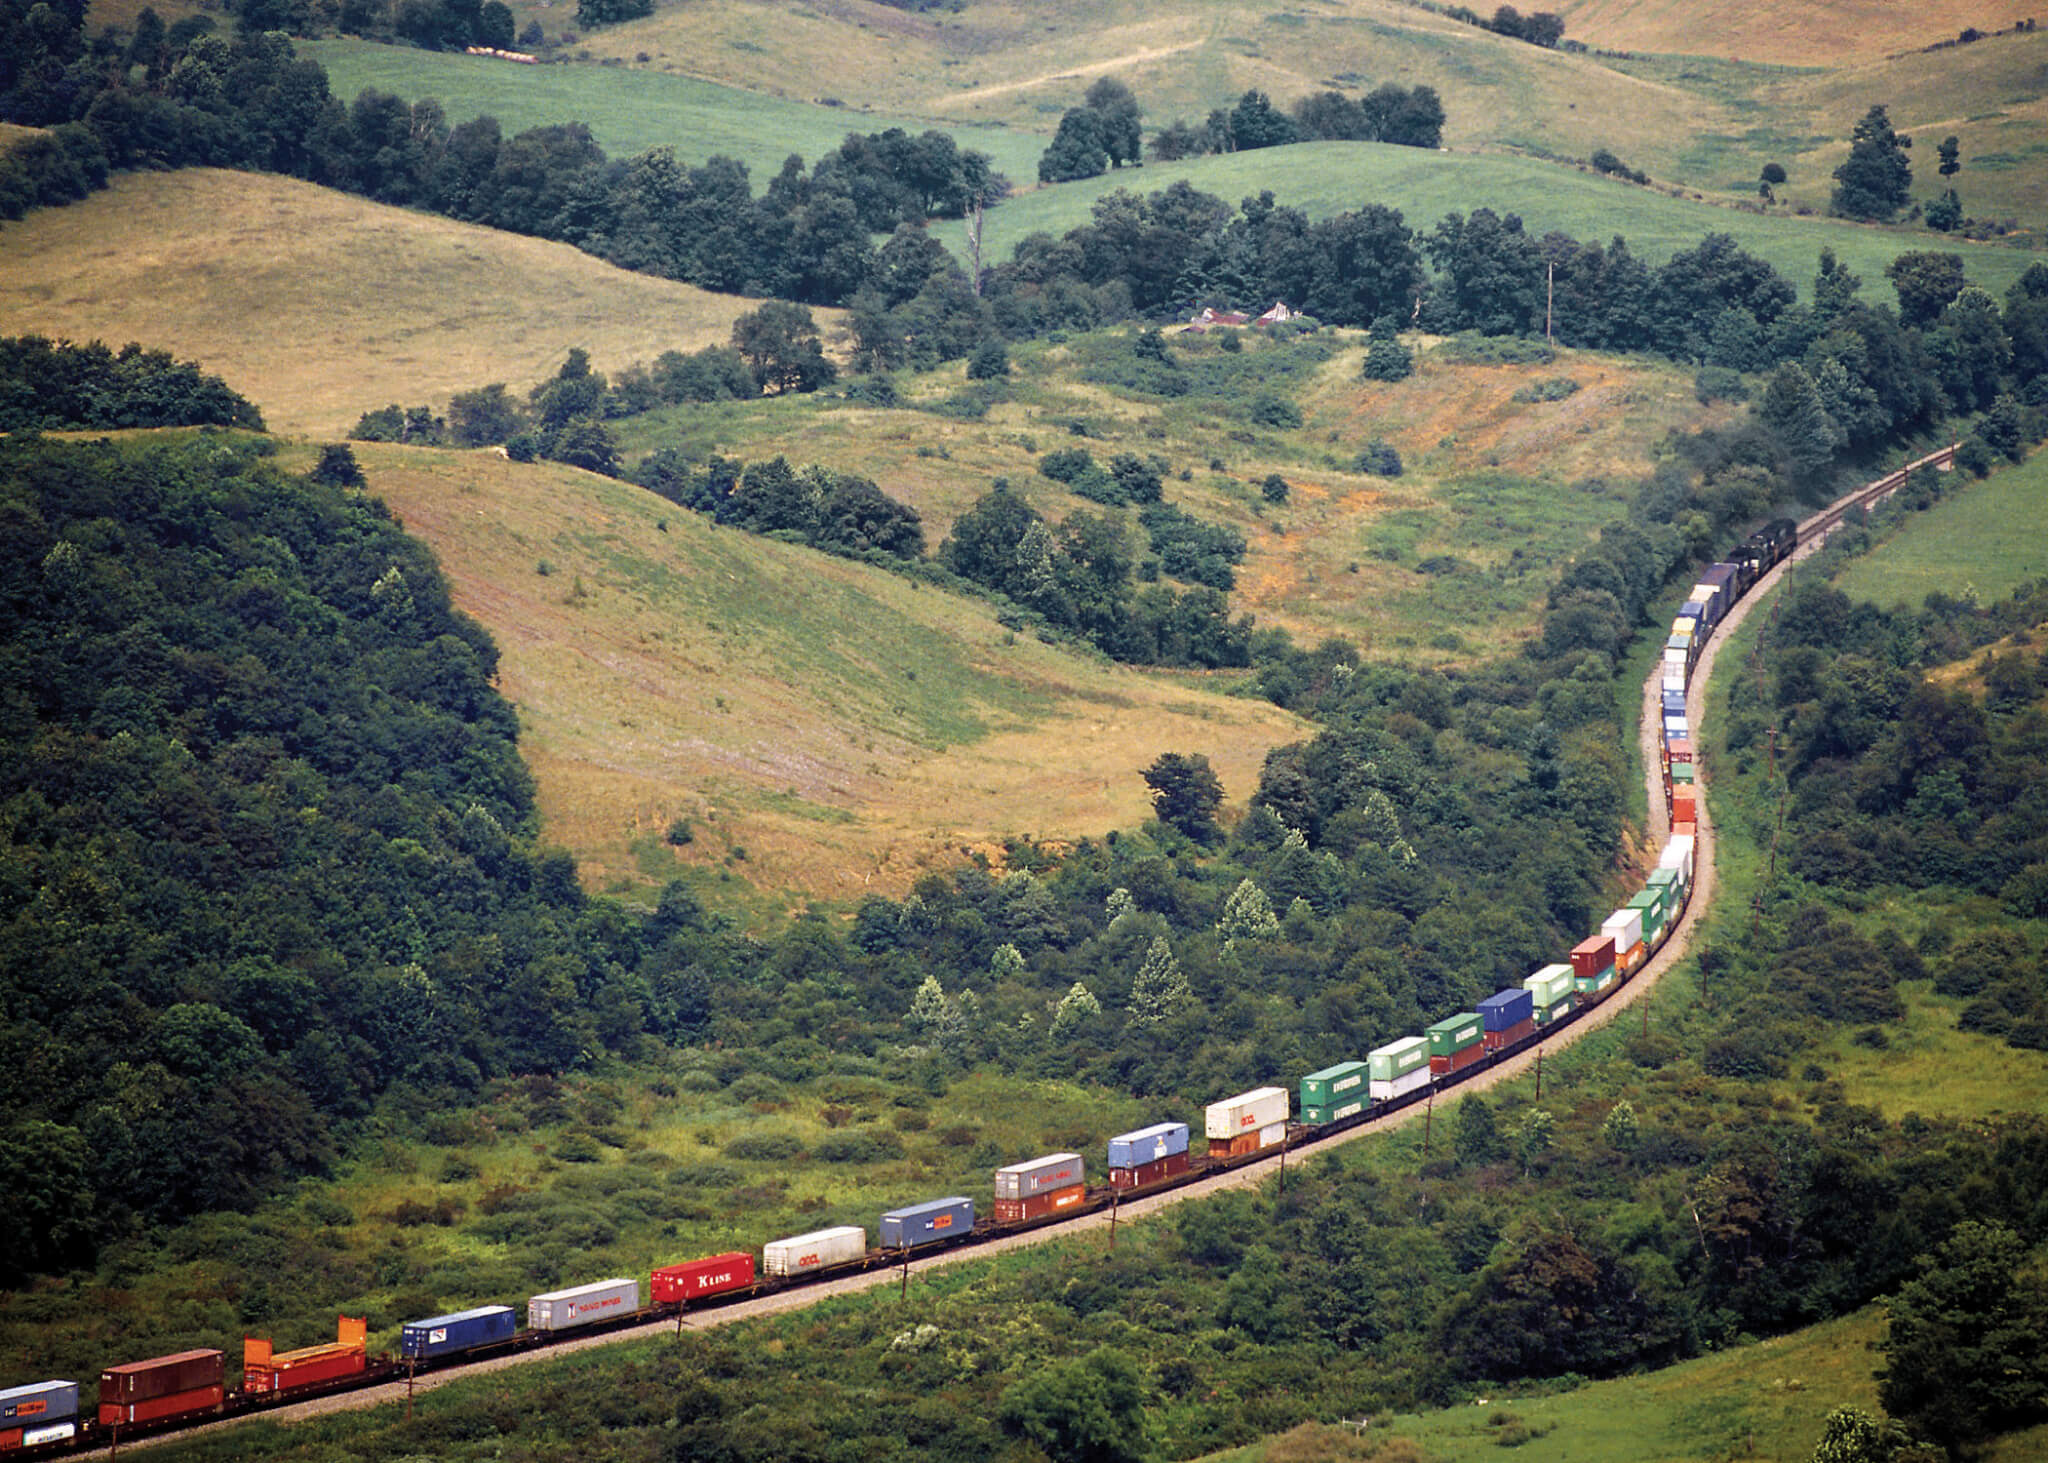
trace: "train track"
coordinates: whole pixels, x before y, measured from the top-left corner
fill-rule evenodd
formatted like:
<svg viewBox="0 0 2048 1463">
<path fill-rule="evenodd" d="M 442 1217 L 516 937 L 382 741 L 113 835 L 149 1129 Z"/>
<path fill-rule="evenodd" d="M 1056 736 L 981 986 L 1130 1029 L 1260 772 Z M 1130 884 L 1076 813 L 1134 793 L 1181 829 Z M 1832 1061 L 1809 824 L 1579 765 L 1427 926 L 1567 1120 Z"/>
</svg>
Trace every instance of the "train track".
<svg viewBox="0 0 2048 1463">
<path fill-rule="evenodd" d="M 1904 487 L 1913 472 L 1929 467 L 1945 472 L 1953 470 L 1959 442 L 1952 443 L 1854 491 L 1799 523 L 1797 552 L 1801 555 L 1808 553 L 1844 522 L 1852 513 L 1867 509 Z"/>
</svg>

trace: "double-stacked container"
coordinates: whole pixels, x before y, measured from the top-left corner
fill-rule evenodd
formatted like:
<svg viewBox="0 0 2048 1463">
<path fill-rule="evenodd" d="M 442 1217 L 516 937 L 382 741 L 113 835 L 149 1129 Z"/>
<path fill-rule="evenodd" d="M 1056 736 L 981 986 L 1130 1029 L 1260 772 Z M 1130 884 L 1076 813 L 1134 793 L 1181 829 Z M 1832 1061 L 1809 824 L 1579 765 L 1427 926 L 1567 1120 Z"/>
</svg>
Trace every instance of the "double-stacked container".
<svg viewBox="0 0 2048 1463">
<path fill-rule="evenodd" d="M 282 1352 L 273 1352 L 269 1339 L 245 1338 L 242 1391 L 254 1395 L 289 1392 L 317 1386 L 359 1374 L 366 1369 L 367 1318 L 338 1317 L 336 1342 Z"/>
<path fill-rule="evenodd" d="M 1580 1005 L 1598 993 L 1607 990 L 1614 982 L 1616 971 L 1616 943 L 1611 933 L 1604 933 L 1583 941 L 1571 951 L 1571 964 L 1574 976 L 1574 989 Z"/>
<path fill-rule="evenodd" d="M 1428 1043 L 1430 1070 L 1436 1076 L 1459 1071 L 1479 1061 L 1487 1053 L 1483 1043 L 1484 1023 L 1480 1014 L 1474 1011 L 1447 1018 L 1425 1028 L 1424 1036 Z"/>
<path fill-rule="evenodd" d="M 1476 1009 L 1482 1020 L 1482 1046 L 1488 1053 L 1502 1050 L 1533 1034 L 1535 1027 L 1533 994 L 1525 988 L 1518 986 L 1505 989 L 1478 1002 Z"/>
<path fill-rule="evenodd" d="M 1645 957 L 1660 944 L 1668 917 L 1668 895 L 1663 889 L 1652 886 L 1644 888 L 1630 898 L 1626 907 L 1637 912 L 1642 922 Z"/>
<path fill-rule="evenodd" d="M 653 1304 L 683 1304 L 750 1287 L 756 1277 L 753 1256 L 747 1252 L 732 1252 L 655 1269 L 650 1273 L 650 1299 Z"/>
<path fill-rule="evenodd" d="M 1695 839 L 1690 835 L 1674 835 L 1667 843 L 1659 858 L 1659 867 L 1676 869 L 1682 883 L 1689 887 L 1693 881 L 1694 871 Z"/>
<path fill-rule="evenodd" d="M 1085 1197 L 1084 1159 L 1077 1153 L 1059 1153 L 997 1169 L 994 1174 L 994 1218 L 1000 1224 L 1038 1218 L 1080 1205 Z"/>
<path fill-rule="evenodd" d="M 102 1427 L 141 1424 L 220 1409 L 224 1395 L 224 1355 L 219 1349 L 200 1349 L 109 1367 L 100 1377 L 98 1420 Z"/>
<path fill-rule="evenodd" d="M 400 1343 L 401 1356 L 414 1359 L 425 1359 L 511 1339 L 517 1331 L 517 1314 L 509 1307 L 496 1304 L 408 1323 L 402 1327 Z"/>
<path fill-rule="evenodd" d="M 528 1304 L 527 1323 L 529 1329 L 539 1332 L 556 1332 L 594 1324 L 637 1312 L 641 1306 L 637 1278 L 615 1277 L 610 1279 L 530 1297 Z"/>
<path fill-rule="evenodd" d="M 1624 907 L 1609 915 L 1602 923 L 1601 933 L 1614 941 L 1616 973 L 1624 978 L 1634 972 L 1645 958 L 1642 915 L 1639 909 Z"/>
<path fill-rule="evenodd" d="M 763 1272 L 769 1276 L 787 1276 L 861 1260 L 867 1254 L 867 1238 L 865 1228 L 857 1226 L 840 1226 L 769 1242 L 763 1248 Z"/>
<path fill-rule="evenodd" d="M 71 1381 L 54 1380 L 11 1388 L 0 1392 L 0 1452 L 71 1438 L 75 1434 L 78 1403 L 78 1385 Z"/>
<path fill-rule="evenodd" d="M 1368 1052 L 1369 1094 L 1372 1101 L 1389 1100 L 1419 1089 L 1427 1084 L 1431 1076 L 1428 1041 L 1425 1037 L 1415 1036 L 1383 1046 Z"/>
<path fill-rule="evenodd" d="M 1116 1189 L 1134 1189 L 1186 1171 L 1189 1165 L 1189 1129 L 1186 1123 L 1165 1122 L 1110 1138 L 1107 1145 L 1107 1159 L 1110 1184 Z"/>
<path fill-rule="evenodd" d="M 1570 964 L 1554 964 L 1544 967 L 1524 980 L 1523 987 L 1530 993 L 1535 1024 L 1539 1027 L 1548 1025 L 1570 1010 L 1574 995 L 1574 970 Z"/>
<path fill-rule="evenodd" d="M 1697 825 L 1697 806 L 1696 785 L 1677 785 L 1673 788 L 1671 802 L 1671 816 L 1674 832 L 1678 832 L 1678 825 L 1683 824 Z"/>
<path fill-rule="evenodd" d="M 1306 1123 L 1321 1125 L 1359 1114 L 1368 1103 L 1369 1066 L 1366 1062 L 1347 1061 L 1305 1076 L 1300 1085 L 1301 1118 Z"/>
<path fill-rule="evenodd" d="M 975 1215 L 972 1200 L 963 1196 L 950 1196 L 886 1212 L 879 1219 L 879 1244 L 886 1249 L 907 1249 L 958 1237 L 972 1231 Z"/>
<path fill-rule="evenodd" d="M 1210 1105 L 1205 1110 L 1205 1135 L 1210 1156 L 1232 1156 L 1257 1151 L 1283 1142 L 1289 1111 L 1289 1094 L 1280 1087 L 1265 1087 L 1245 1092 Z"/>
</svg>

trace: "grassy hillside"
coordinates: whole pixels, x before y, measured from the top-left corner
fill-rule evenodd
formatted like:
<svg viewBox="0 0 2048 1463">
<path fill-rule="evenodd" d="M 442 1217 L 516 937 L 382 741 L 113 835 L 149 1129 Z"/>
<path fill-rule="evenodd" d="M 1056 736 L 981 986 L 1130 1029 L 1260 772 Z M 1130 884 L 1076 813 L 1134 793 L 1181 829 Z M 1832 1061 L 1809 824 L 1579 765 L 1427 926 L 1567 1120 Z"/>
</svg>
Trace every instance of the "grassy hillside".
<svg viewBox="0 0 2048 1463">
<path fill-rule="evenodd" d="M 669 145 L 687 162 L 718 154 L 733 156 L 749 166 L 758 191 L 793 152 L 809 161 L 836 147 L 850 131 L 875 132 L 895 125 L 917 133 L 936 125 L 953 133 L 961 145 L 991 153 L 998 169 L 1021 182 L 1032 181 L 1047 138 L 999 127 L 970 126 L 910 107 L 891 107 L 851 95 L 846 106 L 818 104 L 808 91 L 794 100 L 639 67 L 581 65 L 533 67 L 484 58 L 342 39 L 302 43 L 302 52 L 327 68 L 333 93 L 350 100 L 367 87 L 411 98 L 433 95 L 441 100 L 452 123 L 485 114 L 497 117 L 507 135 L 535 126 L 577 120 L 588 123 L 596 140 L 611 155 L 622 157 Z M 812 85 L 824 87 L 836 68 L 821 64 Z"/>
<path fill-rule="evenodd" d="M 900 895 L 918 875 L 1017 833 L 1067 840 L 1136 824 L 1150 814 L 1140 771 L 1167 749 L 1209 756 L 1233 802 L 1248 796 L 1267 748 L 1302 736 L 1302 724 L 1266 703 L 1228 698 L 1194 680 L 1149 676 L 1059 651 L 1003 630 L 988 608 L 884 572 L 715 526 L 632 486 L 553 465 L 516 466 L 495 455 L 361 448 L 372 487 L 439 556 L 461 607 L 491 627 L 502 649 L 501 687 L 521 712 L 522 748 L 538 779 L 545 837 L 574 849 L 591 884 L 629 894 L 658 888 L 682 871 L 796 897 L 853 898 L 868 890 Z M 686 845 L 667 841 L 678 819 L 690 827 Z"/>
<path fill-rule="evenodd" d="M 1875 58 L 1954 38 L 1965 26 L 1994 31 L 2039 13 L 2029 0 L 1942 0 L 1903 8 L 1877 0 L 1827 0 L 1795 6 L 1759 5 L 1740 0 L 1561 0 L 1553 8 L 1567 19 L 1567 35 L 1599 48 L 1722 56 L 1822 67 Z"/>
<path fill-rule="evenodd" d="M 1767 215 L 1670 196 L 1583 170 L 1512 157 L 1437 153 L 1377 144 L 1324 142 L 1173 163 L 1032 191 L 985 215 L 985 247 L 1001 258 L 1031 231 L 1061 232 L 1086 221 L 1095 199 L 1118 187 L 1153 192 L 1179 180 L 1235 203 L 1264 189 L 1318 217 L 1375 202 L 1399 208 L 1411 227 L 1427 230 L 1451 210 L 1466 212 L 1481 205 L 1518 213 L 1533 233 L 1558 230 L 1601 243 L 1619 232 L 1639 256 L 1657 263 L 1712 232 L 1728 232 L 1805 291 L 1822 248 L 1832 248 L 1877 298 L 1892 302 L 1883 268 L 1902 251 L 1940 247 L 1963 252 L 1971 275 L 1999 294 L 2037 257 L 2015 249 L 1938 240 L 1923 230 L 1889 229 L 1780 212 Z M 940 235 L 958 250 L 958 229 Z"/>
<path fill-rule="evenodd" d="M 7 268 L 0 272 L 0 333 L 140 343 L 198 360 L 260 406 L 272 431 L 339 437 L 367 409 L 393 401 L 444 403 L 450 393 L 501 379 L 522 390 L 556 370 L 570 346 L 584 345 L 603 370 L 728 339 L 732 320 L 754 302 L 619 270 L 569 247 L 399 210 L 280 177 L 188 170 L 123 176 L 107 191 L 6 227 Z"/>
<path fill-rule="evenodd" d="M 1836 585 L 1853 598 L 1885 605 L 1919 605 L 1930 591 L 1971 595 L 1985 604 L 2005 597 L 2019 583 L 2048 574 L 2048 518 L 2048 458 L 2037 455 L 2025 464 L 2001 469 L 1983 482 L 1952 493 L 1922 514 L 1918 514 L 1876 551 L 1853 562 L 1836 577 Z M 2025 531 L 2014 532 L 2015 525 L 2028 525 Z"/>
</svg>

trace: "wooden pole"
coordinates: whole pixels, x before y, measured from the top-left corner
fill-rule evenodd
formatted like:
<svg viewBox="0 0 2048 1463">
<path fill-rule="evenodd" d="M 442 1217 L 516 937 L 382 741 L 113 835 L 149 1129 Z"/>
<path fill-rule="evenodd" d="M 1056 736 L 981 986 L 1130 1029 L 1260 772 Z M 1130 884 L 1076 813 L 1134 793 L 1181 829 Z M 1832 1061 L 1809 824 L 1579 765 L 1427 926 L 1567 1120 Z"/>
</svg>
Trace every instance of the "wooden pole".
<svg viewBox="0 0 2048 1463">
<path fill-rule="evenodd" d="M 1279 1161 L 1278 1184 L 1279 1194 L 1284 1197 L 1285 1187 L 1285 1160 L 1287 1152 L 1288 1135 L 1283 1131 Z"/>
<path fill-rule="evenodd" d="M 405 1419 L 409 1424 L 413 1417 L 415 1372 L 416 1364 L 416 1357 L 408 1355 L 406 1407 Z"/>
<path fill-rule="evenodd" d="M 899 1295 L 899 1299 L 907 1299 L 907 1287 L 909 1271 L 910 1250 L 907 1245 L 902 1248 L 902 1262 L 901 1283 Z"/>
<path fill-rule="evenodd" d="M 1542 1074 L 1543 1048 L 1539 1046 L 1536 1057 L 1535 1070 L 1535 1098 L 1540 1102 L 1542 1095 Z"/>
<path fill-rule="evenodd" d="M 1425 1116 L 1425 1132 L 1422 1153 L 1422 1157 L 1426 1161 L 1429 1155 L 1431 1125 L 1433 1120 L 1434 1088 L 1432 1085 L 1426 1105 Z"/>
<path fill-rule="evenodd" d="M 1554 299 L 1554 260 L 1547 263 L 1546 272 L 1546 326 L 1545 330 L 1546 342 L 1555 345 L 1552 330 L 1552 314 Z"/>
<path fill-rule="evenodd" d="M 1116 1230 L 1121 1191 L 1113 1186 L 1112 1191 L 1112 1205 L 1109 1229 L 1109 1249 L 1114 1252 L 1116 1242 Z"/>
</svg>

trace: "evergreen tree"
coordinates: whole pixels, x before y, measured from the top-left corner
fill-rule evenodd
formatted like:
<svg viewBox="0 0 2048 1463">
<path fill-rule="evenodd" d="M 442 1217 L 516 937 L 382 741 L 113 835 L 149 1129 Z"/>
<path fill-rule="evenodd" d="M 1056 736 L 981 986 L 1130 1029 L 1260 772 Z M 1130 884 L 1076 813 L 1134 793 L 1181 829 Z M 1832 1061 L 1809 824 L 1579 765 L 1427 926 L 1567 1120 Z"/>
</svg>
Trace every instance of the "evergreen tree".
<svg viewBox="0 0 2048 1463">
<path fill-rule="evenodd" d="M 1065 1040 L 1097 1025 L 1101 1015 L 1100 1001 L 1082 982 L 1076 981 L 1055 1007 L 1050 1026 L 1050 1035 Z"/>
<path fill-rule="evenodd" d="M 1226 941 L 1263 939 L 1278 933 L 1278 921 L 1268 896 L 1253 880 L 1248 877 L 1241 881 L 1227 900 L 1217 928 Z"/>
<path fill-rule="evenodd" d="M 1194 1000 L 1191 988 L 1166 938 L 1156 935 L 1147 950 L 1132 989 L 1129 1005 L 1130 1021 L 1141 1026 L 1155 1025 Z"/>
<path fill-rule="evenodd" d="M 1832 196 L 1832 211 L 1841 216 L 1876 221 L 1891 221 L 1906 204 L 1910 195 L 1911 170 L 1907 155 L 1912 138 L 1895 132 L 1882 105 L 1873 106 L 1854 129 L 1849 157 L 1833 173 L 1837 185 Z"/>
</svg>

